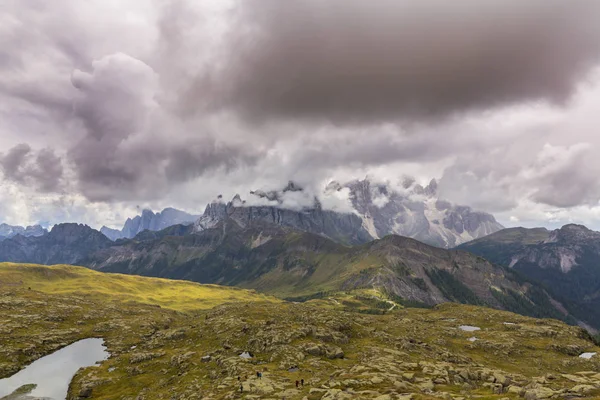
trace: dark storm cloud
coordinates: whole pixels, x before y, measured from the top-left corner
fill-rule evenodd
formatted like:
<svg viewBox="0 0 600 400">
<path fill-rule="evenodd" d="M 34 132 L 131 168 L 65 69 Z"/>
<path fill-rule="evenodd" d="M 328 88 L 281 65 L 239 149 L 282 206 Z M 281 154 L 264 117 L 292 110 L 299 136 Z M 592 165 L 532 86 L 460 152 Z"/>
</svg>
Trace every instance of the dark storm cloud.
<svg viewBox="0 0 600 400">
<path fill-rule="evenodd" d="M 251 119 L 260 120 L 275 118 L 314 118 L 344 122 L 394 120 L 400 117 L 432 117 L 473 109 L 483 109 L 518 102 L 541 99 L 560 103 L 568 98 L 575 86 L 598 58 L 600 51 L 600 2 L 593 0 L 462 0 L 458 1 L 382 0 L 375 3 L 361 0 L 265 0 L 258 2 L 238 2 L 228 43 L 227 56 L 216 70 L 204 75 L 187 94 L 182 104 L 204 104 L 210 107 L 232 107 Z"/>
<path fill-rule="evenodd" d="M 158 76 L 151 67 L 141 61 L 124 54 L 114 54 L 94 62 L 91 74 L 76 70 L 72 77 L 73 86 L 81 92 L 74 105 L 75 114 L 82 123 L 87 134 L 69 150 L 68 155 L 76 169 L 80 189 L 87 198 L 94 201 L 123 200 L 139 198 L 160 198 L 170 186 L 196 178 L 211 170 L 223 169 L 227 170 L 243 164 L 255 162 L 257 150 L 252 147 L 236 146 L 220 142 L 210 135 L 203 126 L 187 125 L 175 119 L 163 108 L 158 99 L 160 93 Z"/>
<path fill-rule="evenodd" d="M 47 149 L 41 149 L 36 155 L 28 144 L 19 144 L 11 149 L 5 154 L 0 154 L 0 168 L 4 175 L 5 179 L 24 184 L 31 184 L 35 185 L 37 189 L 44 192 L 48 192 L 57 190 L 60 184 L 60 180 L 63 175 L 63 169 L 60 157 L 56 156 L 53 150 Z"/>
<path fill-rule="evenodd" d="M 225 146 L 219 145 L 213 140 L 205 139 L 186 143 L 172 149 L 168 158 L 168 163 L 165 168 L 166 177 L 176 182 L 184 182 L 195 178 L 216 167 L 222 168 L 228 172 L 242 165 L 250 165 L 255 164 L 258 160 L 259 150 L 251 148 L 242 148 L 238 146 Z"/>
</svg>

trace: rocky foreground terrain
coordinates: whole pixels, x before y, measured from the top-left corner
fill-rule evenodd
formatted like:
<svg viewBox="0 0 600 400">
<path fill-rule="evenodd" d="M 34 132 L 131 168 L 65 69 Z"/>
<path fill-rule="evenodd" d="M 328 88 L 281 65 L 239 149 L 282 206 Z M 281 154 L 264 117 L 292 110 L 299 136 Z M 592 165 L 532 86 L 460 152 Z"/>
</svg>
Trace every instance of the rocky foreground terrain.
<svg viewBox="0 0 600 400">
<path fill-rule="evenodd" d="M 141 304 L 145 294 L 141 292 L 148 278 L 139 278 L 140 287 L 117 288 L 101 297 L 92 290 L 60 289 L 56 286 L 27 287 L 32 282 L 24 275 L 20 278 L 13 272 L 10 279 L 0 273 L 0 378 L 11 375 L 32 361 L 80 339 L 91 337 L 104 338 L 111 356 L 99 366 L 80 370 L 71 384 L 68 399 L 312 399 L 503 399 L 598 398 L 600 394 L 600 357 L 579 358 L 583 352 L 600 352 L 584 330 L 553 320 L 539 320 L 481 307 L 445 303 L 432 309 L 403 308 L 395 303 L 362 293 L 344 293 L 328 298 L 301 303 L 280 302 L 266 298 L 246 301 L 240 296 L 227 303 L 206 310 L 200 301 L 197 307 L 182 309 L 182 303 L 171 303 L 163 307 L 157 306 L 169 297 L 147 298 L 156 304 Z M 123 301 L 124 292 L 136 293 L 138 301 Z M 248 351 L 249 359 L 239 356 Z M 294 384 L 303 379 L 305 386 Z"/>
</svg>

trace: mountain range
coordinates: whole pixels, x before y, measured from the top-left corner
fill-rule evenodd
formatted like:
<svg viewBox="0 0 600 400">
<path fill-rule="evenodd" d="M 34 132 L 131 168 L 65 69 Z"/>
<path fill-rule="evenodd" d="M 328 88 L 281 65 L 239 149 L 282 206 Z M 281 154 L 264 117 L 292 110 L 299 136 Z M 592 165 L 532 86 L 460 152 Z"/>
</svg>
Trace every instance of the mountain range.
<svg viewBox="0 0 600 400">
<path fill-rule="evenodd" d="M 326 210 L 316 197 L 302 206 L 289 207 L 290 196 L 306 196 L 302 188 L 291 182 L 281 191 L 254 191 L 246 201 L 237 195 L 227 204 L 220 198 L 208 205 L 200 218 L 172 208 L 157 213 L 145 209 L 140 216 L 128 219 L 121 231 L 104 228 L 99 232 L 85 225 L 69 223 L 55 225 L 50 232 L 32 227 L 17 229 L 7 226 L 4 231 L 12 234 L 0 242 L 0 261 L 52 264 L 78 264 L 101 271 L 180 279 L 244 287 L 290 299 L 308 299 L 339 291 L 376 289 L 399 301 L 415 305 L 429 306 L 448 301 L 484 305 L 532 316 L 557 318 L 600 329 L 600 234 L 578 225 L 569 225 L 557 230 L 515 228 L 503 229 L 491 215 L 454 205 L 438 198 L 435 180 L 425 187 L 409 182 L 403 190 L 362 179 L 343 184 L 332 181 L 325 190 L 346 193 L 354 212 Z M 459 251 L 444 249 L 459 243 Z"/>
<path fill-rule="evenodd" d="M 471 304 L 488 305 L 499 309 L 518 310 L 527 315 L 566 318 L 557 302 L 544 291 L 512 274 L 509 270 L 495 265 L 465 252 L 436 248 L 412 239 L 393 235 L 361 245 L 347 246 L 318 235 L 272 224 L 256 222 L 250 226 L 240 224 L 234 219 L 226 219 L 213 227 L 195 233 L 191 227 L 183 230 L 171 228 L 145 237 L 119 243 L 90 254 L 80 263 L 98 271 L 112 272 L 190 280 L 203 283 L 215 283 L 252 289 L 286 298 L 297 299 L 313 298 L 340 291 L 363 289 L 376 289 L 405 302 L 416 304 L 433 305 L 449 301 Z M 521 310 L 517 305 L 522 303 L 529 305 Z"/>
<path fill-rule="evenodd" d="M 538 317 L 552 317 L 576 322 L 545 290 L 520 278 L 507 269 L 465 252 L 437 248 L 409 238 L 392 235 L 363 244 L 351 246 L 339 243 L 321 235 L 255 219 L 249 224 L 241 224 L 234 218 L 227 217 L 211 227 L 198 231 L 197 226 L 176 225 L 158 232 L 144 231 L 133 238 L 113 242 L 88 226 L 75 224 L 58 224 L 45 236 L 34 238 L 17 237 L 0 242 L 0 261 L 29 262 L 44 264 L 68 263 L 82 265 L 100 271 L 189 280 L 204 283 L 214 283 L 252 289 L 290 299 L 299 300 L 325 296 L 339 291 L 376 290 L 404 304 L 430 306 L 449 301 L 488 306 Z"/>
<path fill-rule="evenodd" d="M 351 244 L 360 244 L 392 234 L 410 237 L 433 246 L 448 248 L 492 233 L 504 228 L 491 214 L 475 211 L 467 206 L 457 206 L 439 198 L 437 194 L 437 183 L 433 179 L 426 188 L 411 181 L 404 186 L 405 192 L 401 193 L 388 184 L 371 182 L 368 178 L 342 184 L 334 181 L 327 186 L 326 192 L 348 190 L 348 199 L 352 208 L 350 212 L 324 210 L 320 202 L 316 197 L 310 205 L 297 209 L 286 208 L 284 200 L 287 193 L 300 193 L 303 189 L 291 182 L 282 191 L 254 191 L 250 193 L 251 197 L 267 200 L 271 204 L 255 206 L 256 201 L 245 201 L 238 195 L 226 205 L 221 199 L 209 205 L 202 216 L 194 223 L 198 231 L 212 226 L 227 216 L 245 226 L 260 221 L 291 227 L 325 236 L 342 243 Z"/>
<path fill-rule="evenodd" d="M 190 214 L 183 211 L 172 208 L 165 208 L 162 212 L 156 213 L 148 209 L 144 209 L 141 214 L 132 218 L 128 218 L 121 230 L 114 229 L 103 226 L 99 231 L 113 241 L 122 238 L 133 238 L 139 233 L 145 230 L 158 231 L 177 224 L 193 224 L 200 216 Z"/>
</svg>

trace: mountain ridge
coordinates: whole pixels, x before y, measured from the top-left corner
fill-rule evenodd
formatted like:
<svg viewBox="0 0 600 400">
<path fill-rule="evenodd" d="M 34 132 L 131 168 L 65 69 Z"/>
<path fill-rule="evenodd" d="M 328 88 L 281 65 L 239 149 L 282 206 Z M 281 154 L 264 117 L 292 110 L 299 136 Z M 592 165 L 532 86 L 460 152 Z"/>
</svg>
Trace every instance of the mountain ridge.
<svg viewBox="0 0 600 400">
<path fill-rule="evenodd" d="M 600 328 L 600 280 L 600 232 L 593 231 L 582 225 L 568 224 L 551 232 L 543 228 L 528 229 L 524 228 L 513 228 L 500 231 L 494 234 L 457 247 L 519 272 L 535 282 L 547 288 L 556 296 L 567 302 L 571 312 L 597 329 Z"/>
<path fill-rule="evenodd" d="M 534 285 L 521 281 L 508 270 L 493 265 L 466 252 L 437 248 L 409 238 L 392 235 L 364 244 L 352 246 L 344 245 L 320 235 L 262 222 L 246 226 L 230 218 L 200 232 L 144 237 L 118 243 L 96 252 L 81 260 L 81 264 L 100 271 L 144 275 L 237 286 L 252 289 L 285 298 L 304 299 L 330 292 L 376 288 L 403 301 L 432 305 L 452 301 L 483 305 L 510 310 L 520 300 L 534 304 L 528 309 L 521 309 L 521 313 L 558 318 L 568 318 L 560 310 L 552 305 L 553 299 Z M 543 300 L 536 303 L 535 296 Z"/>
</svg>

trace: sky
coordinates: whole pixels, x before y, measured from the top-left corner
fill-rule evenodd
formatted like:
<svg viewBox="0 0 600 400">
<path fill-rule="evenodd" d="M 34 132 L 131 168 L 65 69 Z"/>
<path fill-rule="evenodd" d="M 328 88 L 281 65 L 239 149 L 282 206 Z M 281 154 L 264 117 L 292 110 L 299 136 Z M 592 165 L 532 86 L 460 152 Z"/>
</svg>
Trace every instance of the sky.
<svg viewBox="0 0 600 400">
<path fill-rule="evenodd" d="M 379 0 L 376 5 L 360 0 L 210 0 L 141 0 L 130 3 L 116 0 L 3 0 L 0 6 L 0 222 L 22 225 L 37 223 L 80 222 L 93 226 L 119 226 L 143 207 L 158 210 L 170 206 L 198 214 L 218 195 L 228 198 L 257 189 L 280 189 L 291 179 L 319 196 L 331 180 L 346 181 L 368 177 L 398 185 L 409 175 L 424 185 L 435 177 L 441 198 L 491 213 L 505 226 L 557 226 L 575 221 L 600 230 L 600 3 L 596 0 Z"/>
</svg>

